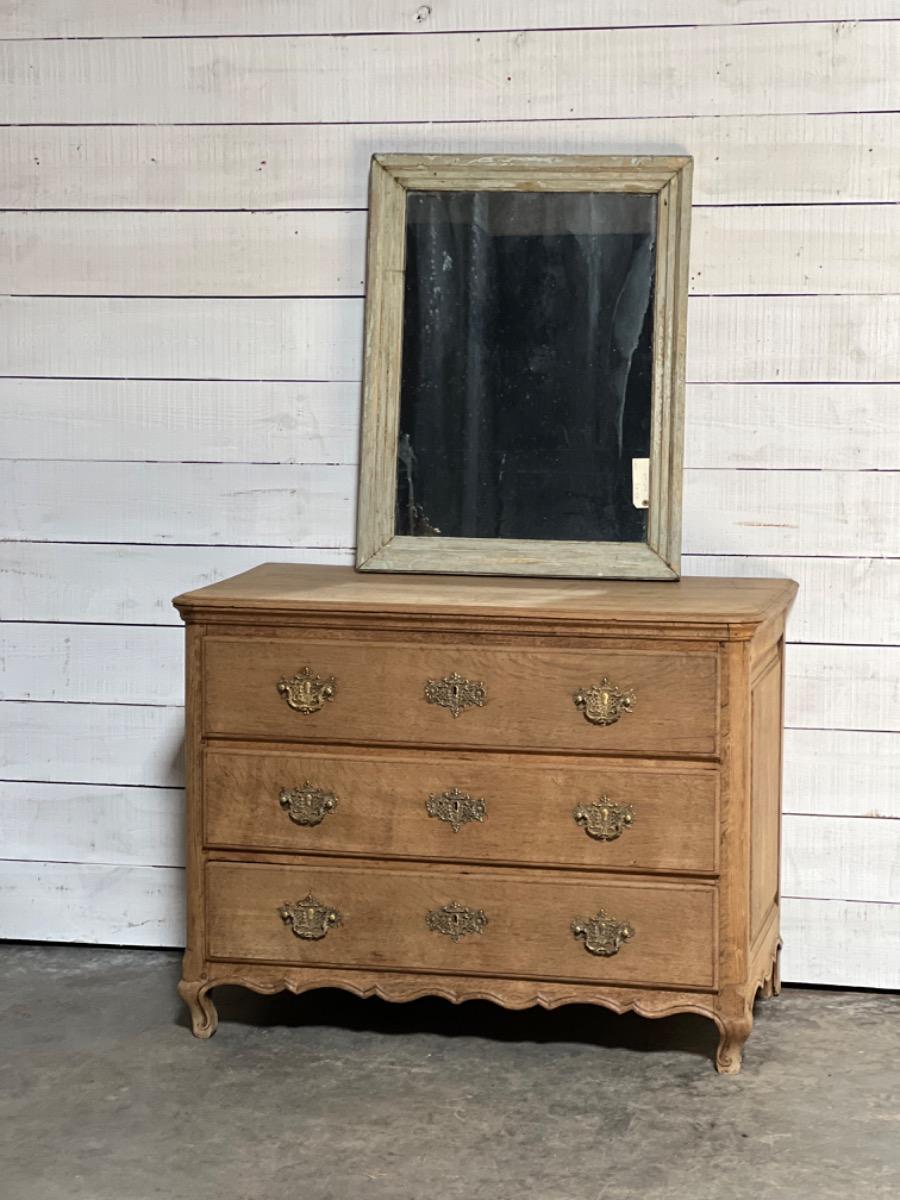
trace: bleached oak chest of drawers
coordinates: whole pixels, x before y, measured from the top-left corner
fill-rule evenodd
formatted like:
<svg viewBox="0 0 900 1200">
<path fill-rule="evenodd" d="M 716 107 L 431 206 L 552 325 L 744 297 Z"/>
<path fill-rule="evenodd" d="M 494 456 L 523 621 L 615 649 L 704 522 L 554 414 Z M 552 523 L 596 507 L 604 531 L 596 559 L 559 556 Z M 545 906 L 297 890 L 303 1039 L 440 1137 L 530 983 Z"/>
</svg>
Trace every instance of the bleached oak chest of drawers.
<svg viewBox="0 0 900 1200">
<path fill-rule="evenodd" d="M 175 600 L 187 623 L 188 936 L 181 987 L 197 1036 L 211 1036 L 217 1021 L 209 990 L 227 982 L 266 992 L 334 986 L 398 1001 L 431 994 L 451 999 L 488 998 L 510 1008 L 584 1001 L 655 1017 L 689 1010 L 718 1023 L 717 1069 L 738 1072 L 756 993 L 778 991 L 780 799 L 784 620 L 797 588 L 792 581 L 694 578 L 673 584 L 358 575 L 348 568 L 270 564 Z"/>
</svg>

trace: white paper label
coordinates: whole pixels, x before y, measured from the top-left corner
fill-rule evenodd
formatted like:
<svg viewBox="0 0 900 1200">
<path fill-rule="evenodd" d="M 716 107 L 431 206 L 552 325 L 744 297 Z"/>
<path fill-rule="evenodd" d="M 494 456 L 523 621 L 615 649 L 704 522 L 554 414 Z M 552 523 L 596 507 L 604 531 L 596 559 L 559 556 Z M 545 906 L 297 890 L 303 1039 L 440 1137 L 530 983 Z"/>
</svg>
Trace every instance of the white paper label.
<svg viewBox="0 0 900 1200">
<path fill-rule="evenodd" d="M 633 504 L 636 509 L 649 509 L 649 458 L 633 458 L 632 465 Z"/>
</svg>

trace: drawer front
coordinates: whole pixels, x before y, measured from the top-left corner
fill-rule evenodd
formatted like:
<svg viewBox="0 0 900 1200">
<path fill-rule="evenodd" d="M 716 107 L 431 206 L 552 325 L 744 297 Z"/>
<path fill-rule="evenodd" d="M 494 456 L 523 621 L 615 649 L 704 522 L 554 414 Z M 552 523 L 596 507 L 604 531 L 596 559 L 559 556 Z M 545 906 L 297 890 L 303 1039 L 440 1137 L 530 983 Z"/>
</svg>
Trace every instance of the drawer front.
<svg viewBox="0 0 900 1200">
<path fill-rule="evenodd" d="M 265 864 L 211 862 L 207 867 L 209 957 L 216 959 L 272 962 L 289 965 L 314 965 L 610 982 L 647 986 L 714 988 L 716 889 L 711 885 L 612 881 L 601 883 L 575 880 L 566 874 L 432 869 L 425 871 L 348 864 L 280 866 Z"/>
<path fill-rule="evenodd" d="M 210 734 L 312 741 L 375 742 L 578 751 L 713 756 L 716 750 L 717 708 L 717 660 L 714 652 L 662 652 L 480 647 L 456 644 L 401 644 L 301 638 L 244 639 L 209 636 L 205 640 L 205 730 Z"/>
<path fill-rule="evenodd" d="M 713 768 L 643 770 L 606 767 L 598 761 L 536 758 L 499 755 L 338 752 L 320 746 L 307 749 L 234 748 L 220 742 L 207 749 L 204 757 L 205 841 L 212 846 L 269 850 L 522 863 L 629 870 L 715 872 L 718 837 L 717 808 L 718 774 Z"/>
</svg>

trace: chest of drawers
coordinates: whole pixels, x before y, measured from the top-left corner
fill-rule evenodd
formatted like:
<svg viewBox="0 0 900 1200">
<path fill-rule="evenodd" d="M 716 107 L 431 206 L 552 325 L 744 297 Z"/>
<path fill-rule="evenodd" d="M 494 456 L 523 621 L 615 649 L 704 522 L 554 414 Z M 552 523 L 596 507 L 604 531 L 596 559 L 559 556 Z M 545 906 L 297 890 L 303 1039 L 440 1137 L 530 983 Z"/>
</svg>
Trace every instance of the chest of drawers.
<svg viewBox="0 0 900 1200">
<path fill-rule="evenodd" d="M 717 1068 L 738 1072 L 756 995 L 778 991 L 780 799 L 784 620 L 797 588 L 790 580 L 690 579 L 674 584 L 357 575 L 349 568 L 268 564 L 176 599 L 187 624 L 188 934 L 180 992 L 190 1008 L 195 1035 L 211 1036 L 217 1023 L 210 990 L 227 982 L 266 992 L 334 986 L 395 1001 L 436 994 L 451 999 L 488 998 L 508 1007 L 586 1002 L 652 1017 L 687 1011 L 709 1016 L 719 1027 Z"/>
</svg>

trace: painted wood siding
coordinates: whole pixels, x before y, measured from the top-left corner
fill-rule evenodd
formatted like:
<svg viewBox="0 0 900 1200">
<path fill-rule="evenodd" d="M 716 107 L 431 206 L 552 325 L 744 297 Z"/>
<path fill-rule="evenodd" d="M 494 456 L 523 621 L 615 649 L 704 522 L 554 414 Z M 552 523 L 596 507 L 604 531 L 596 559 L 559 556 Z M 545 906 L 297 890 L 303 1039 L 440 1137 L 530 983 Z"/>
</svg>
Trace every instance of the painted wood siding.
<svg viewBox="0 0 900 1200">
<path fill-rule="evenodd" d="M 266 560 L 353 561 L 367 166 L 374 151 L 692 153 L 695 163 L 687 402 L 684 561 L 687 574 L 792 575 L 802 588 L 789 628 L 784 810 L 785 978 L 799 982 L 900 987 L 900 220 L 900 19 L 889 0 L 685 0 L 676 14 L 665 0 L 430 0 L 374 0 L 366 5 L 300 0 L 159 0 L 136 6 L 107 0 L 0 0 L 0 662 L 0 936 L 170 946 L 182 940 L 181 637 L 170 596 Z"/>
</svg>

